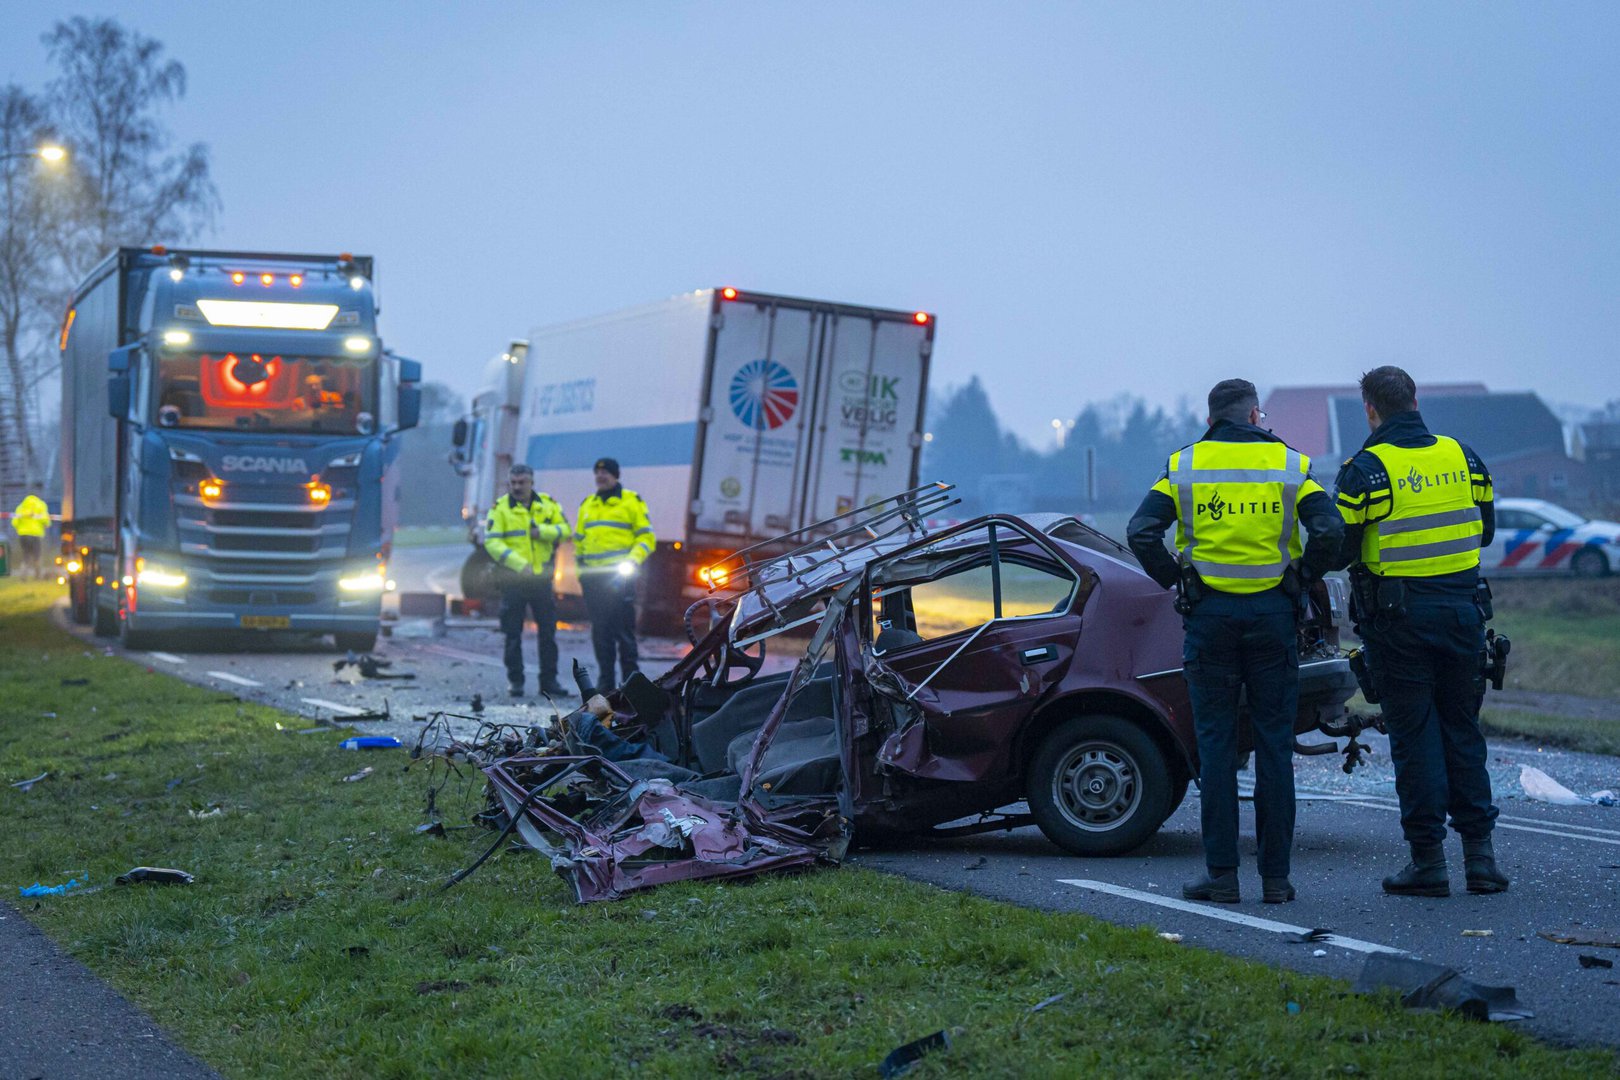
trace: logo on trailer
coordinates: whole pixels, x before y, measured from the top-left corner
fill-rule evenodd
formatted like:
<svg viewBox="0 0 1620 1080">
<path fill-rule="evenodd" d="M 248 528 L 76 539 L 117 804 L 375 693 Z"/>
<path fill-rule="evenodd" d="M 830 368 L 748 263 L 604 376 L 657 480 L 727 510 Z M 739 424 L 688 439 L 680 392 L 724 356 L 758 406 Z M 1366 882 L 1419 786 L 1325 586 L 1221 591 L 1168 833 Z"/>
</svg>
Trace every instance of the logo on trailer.
<svg viewBox="0 0 1620 1080">
<path fill-rule="evenodd" d="M 732 378 L 729 390 L 729 401 L 735 416 L 747 427 L 757 430 L 773 430 L 783 425 L 794 415 L 799 399 L 799 392 L 795 378 L 786 367 L 770 359 L 759 359 L 743 365 Z"/>
<path fill-rule="evenodd" d="M 734 499 L 740 496 L 742 489 L 742 485 L 739 479 L 732 477 L 728 477 L 721 481 L 720 489 L 722 496 L 729 499 Z"/>
</svg>

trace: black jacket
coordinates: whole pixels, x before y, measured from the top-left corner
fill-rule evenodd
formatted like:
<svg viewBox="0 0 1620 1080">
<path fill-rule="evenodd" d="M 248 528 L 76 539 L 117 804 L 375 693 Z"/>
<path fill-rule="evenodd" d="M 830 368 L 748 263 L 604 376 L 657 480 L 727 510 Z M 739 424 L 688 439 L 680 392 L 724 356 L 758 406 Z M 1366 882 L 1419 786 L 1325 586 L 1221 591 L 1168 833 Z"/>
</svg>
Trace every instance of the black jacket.
<svg viewBox="0 0 1620 1080">
<path fill-rule="evenodd" d="M 1405 448 L 1422 448 L 1434 445 L 1436 439 L 1416 410 L 1392 415 L 1368 436 L 1362 449 L 1343 463 L 1335 483 L 1335 502 L 1355 508 L 1366 505 L 1370 517 L 1377 521 L 1388 513 L 1391 494 L 1384 464 L 1366 448 L 1382 443 Z M 1478 569 L 1425 578 L 1404 578 L 1408 589 L 1417 592 L 1439 592 L 1472 595 L 1478 580 Z M 1341 551 L 1333 565 L 1334 569 L 1346 568 L 1359 560 L 1365 525 L 1346 523 Z M 1490 545 L 1494 537 L 1494 504 L 1488 499 L 1478 504 L 1482 523 L 1481 548 Z M 1468 445 L 1461 445 L 1476 484 L 1489 485 L 1490 474 L 1477 454 Z M 1377 510 L 1380 503 L 1385 504 L 1382 513 Z"/>
<path fill-rule="evenodd" d="M 1160 492 L 1150 490 L 1126 527 L 1128 544 L 1146 572 L 1165 589 L 1175 587 L 1178 573 L 1176 559 L 1165 546 L 1164 534 L 1177 520 L 1176 502 Z M 1298 502 L 1298 519 L 1308 533 L 1301 561 L 1305 576 L 1315 580 L 1330 568 L 1339 548 L 1344 523 L 1326 492 L 1314 491 Z M 1221 420 L 1214 423 L 1199 441 L 1246 442 L 1284 442 L 1271 432 L 1252 425 Z"/>
</svg>

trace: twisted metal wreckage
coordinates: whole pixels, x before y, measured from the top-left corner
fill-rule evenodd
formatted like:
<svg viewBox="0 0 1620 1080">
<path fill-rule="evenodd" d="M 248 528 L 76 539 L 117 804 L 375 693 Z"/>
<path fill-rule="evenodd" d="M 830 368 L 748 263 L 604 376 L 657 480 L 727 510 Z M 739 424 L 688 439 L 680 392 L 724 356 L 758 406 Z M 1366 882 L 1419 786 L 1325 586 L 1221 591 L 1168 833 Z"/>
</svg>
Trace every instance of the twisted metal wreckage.
<svg viewBox="0 0 1620 1080">
<path fill-rule="evenodd" d="M 954 835 L 1037 824 L 1055 843 L 1081 855 L 1112 855 L 1138 847 L 1175 810 L 1197 770 L 1190 712 L 1180 666 L 1181 629 L 1170 600 L 1116 543 L 1068 515 L 993 515 L 930 527 L 954 502 L 948 485 L 929 484 L 732 555 L 711 569 L 711 594 L 687 612 L 690 653 L 657 680 L 639 674 L 605 695 L 581 684 L 584 706 L 542 728 L 484 723 L 470 741 L 450 738 L 447 716 L 426 728 L 413 753 L 469 763 L 486 776 L 485 807 L 474 819 L 500 835 L 452 884 L 471 872 L 512 836 L 549 859 L 586 903 L 674 881 L 743 876 L 840 862 L 855 832 Z M 1296 730 L 1354 738 L 1360 727 L 1343 709 L 1355 683 L 1336 635 L 1344 598 L 1320 585 L 1301 628 L 1301 708 Z M 760 677 L 767 640 L 814 627 L 808 646 L 789 673 Z M 926 611 L 928 590 L 941 584 L 982 598 L 943 623 Z M 1295 745 L 1303 752 L 1334 752 L 1335 744 Z M 1082 622 L 1099 628 L 1080 649 Z M 701 635 L 692 624 L 702 614 L 711 624 Z M 1007 809 L 1025 798 L 1028 812 Z"/>
</svg>

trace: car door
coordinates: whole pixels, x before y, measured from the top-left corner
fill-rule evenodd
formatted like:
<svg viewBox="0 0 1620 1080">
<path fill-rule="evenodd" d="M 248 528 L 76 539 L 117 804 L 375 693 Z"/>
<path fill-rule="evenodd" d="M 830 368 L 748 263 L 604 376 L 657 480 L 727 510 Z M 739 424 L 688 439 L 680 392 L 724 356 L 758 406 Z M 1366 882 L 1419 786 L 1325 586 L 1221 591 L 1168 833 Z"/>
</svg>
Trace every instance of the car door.
<svg viewBox="0 0 1620 1080">
<path fill-rule="evenodd" d="M 1541 515 L 1529 510 L 1504 508 L 1497 511 L 1496 533 L 1492 543 L 1481 555 L 1482 566 L 1487 570 L 1510 572 L 1522 572 L 1540 569 L 1543 555 L 1556 530 L 1554 523 Z"/>
<path fill-rule="evenodd" d="M 931 572 L 925 561 L 903 555 L 868 569 L 869 594 L 874 601 L 866 660 L 868 681 L 888 700 L 895 727 L 877 751 L 880 763 L 921 777 L 969 781 L 1002 779 L 1010 774 L 1013 745 L 1025 721 L 1050 688 L 1063 678 L 1074 656 L 1081 625 L 1076 602 L 1082 587 L 1081 574 L 1028 534 L 1004 524 L 985 527 L 982 545 L 969 544 L 939 559 Z"/>
</svg>

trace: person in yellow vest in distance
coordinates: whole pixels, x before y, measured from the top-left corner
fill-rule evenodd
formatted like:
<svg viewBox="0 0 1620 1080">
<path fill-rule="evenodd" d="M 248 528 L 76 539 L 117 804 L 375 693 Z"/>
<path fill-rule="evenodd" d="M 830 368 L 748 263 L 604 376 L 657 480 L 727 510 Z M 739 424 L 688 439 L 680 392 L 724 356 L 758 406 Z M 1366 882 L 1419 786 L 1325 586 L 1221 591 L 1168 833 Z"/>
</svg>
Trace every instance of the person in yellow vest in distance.
<svg viewBox="0 0 1620 1080">
<path fill-rule="evenodd" d="M 556 641 L 555 558 L 557 546 L 569 537 L 569 526 L 559 504 L 549 494 L 534 491 L 532 467 L 518 462 L 509 469 L 509 493 L 498 498 L 488 514 L 485 531 L 485 550 L 504 571 L 498 576 L 502 584 L 500 624 L 504 639 L 504 659 L 511 697 L 522 697 L 525 689 L 522 636 L 527 614 L 533 613 L 538 631 L 539 689 L 552 697 L 568 696 L 558 679 L 558 649 Z"/>
<path fill-rule="evenodd" d="M 1263 902 L 1291 902 L 1297 894 L 1289 879 L 1295 816 L 1293 749 L 1298 696 L 1298 617 L 1301 593 L 1337 559 L 1343 526 L 1330 498 L 1310 474 L 1310 459 L 1258 425 L 1264 418 L 1253 383 L 1238 378 L 1218 382 L 1208 395 L 1209 428 L 1198 442 L 1176 451 L 1128 525 L 1128 543 L 1145 571 L 1164 588 L 1177 587 L 1185 631 L 1183 655 L 1198 750 L 1201 822 L 1206 874 L 1182 886 L 1185 898 L 1234 904 L 1239 901 L 1237 742 L 1241 690 L 1246 686 L 1254 741 L 1256 830 Z M 1162 537 L 1174 523 L 1180 562 L 1167 552 Z M 1302 546 L 1300 523 L 1310 536 Z"/>
<path fill-rule="evenodd" d="M 1481 894 L 1504 892 L 1511 883 L 1495 862 L 1492 836 L 1497 815 L 1487 768 L 1487 745 L 1477 719 L 1484 692 L 1485 621 L 1491 617 L 1489 589 L 1479 574 L 1480 552 L 1494 537 L 1493 485 L 1488 470 L 1475 452 L 1452 438 L 1431 434 L 1419 412 L 1415 382 L 1403 369 L 1386 365 L 1363 374 L 1359 385 L 1371 433 L 1361 450 L 1345 461 L 1336 481 L 1336 504 L 1347 526 L 1339 566 L 1352 565 L 1352 613 L 1367 650 L 1371 680 L 1387 727 L 1403 833 L 1412 854 L 1408 866 L 1382 881 L 1385 893 L 1440 898 L 1451 893 L 1444 844 L 1447 815 L 1461 839 L 1467 892 Z"/>
<path fill-rule="evenodd" d="M 583 502 L 576 517 L 575 552 L 583 597 L 591 624 L 593 645 L 598 665 L 597 687 L 603 690 L 618 686 L 639 670 L 636 636 L 635 591 L 641 569 L 653 551 L 656 539 L 642 498 L 620 484 L 620 465 L 614 458 L 599 458 L 593 467 L 596 492 Z"/>
<path fill-rule="evenodd" d="M 35 579 L 43 578 L 44 572 L 43 553 L 45 536 L 50 526 L 50 517 L 48 507 L 44 500 L 32 491 L 25 495 L 12 514 L 12 527 L 18 538 L 20 575 Z M 31 481 L 30 488 L 37 489 L 40 485 Z"/>
</svg>

